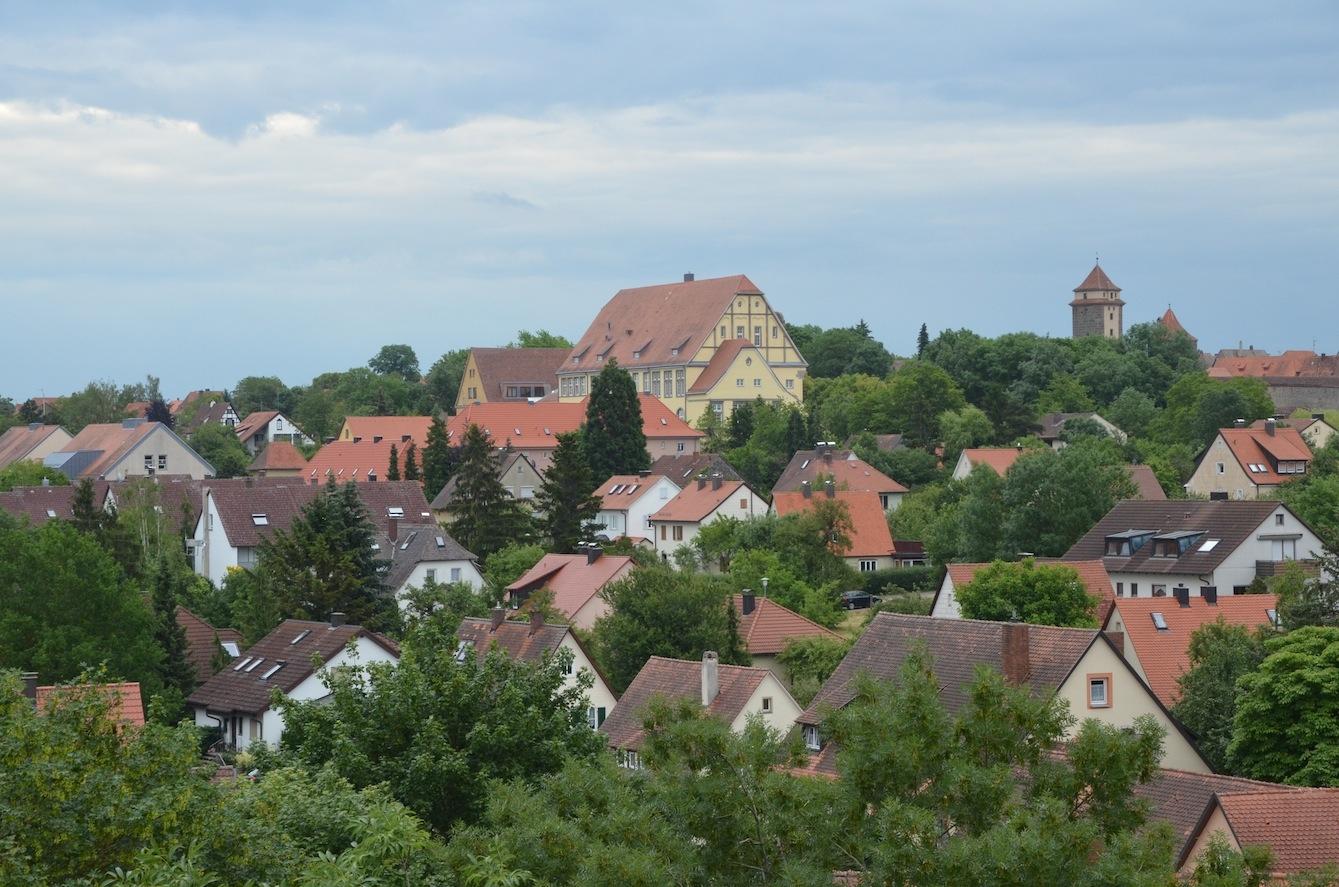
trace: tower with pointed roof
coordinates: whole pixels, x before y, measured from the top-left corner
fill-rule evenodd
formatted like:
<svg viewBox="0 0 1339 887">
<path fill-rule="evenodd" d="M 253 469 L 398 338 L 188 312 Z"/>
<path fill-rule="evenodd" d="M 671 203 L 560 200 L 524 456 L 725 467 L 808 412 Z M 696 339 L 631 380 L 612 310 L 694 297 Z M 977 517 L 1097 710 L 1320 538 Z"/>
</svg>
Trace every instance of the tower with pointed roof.
<svg viewBox="0 0 1339 887">
<path fill-rule="evenodd" d="M 1080 285 L 1073 290 L 1074 297 L 1071 302 L 1073 325 L 1072 337 L 1100 336 L 1111 339 L 1120 339 L 1123 334 L 1123 307 L 1125 303 L 1121 298 L 1121 290 L 1109 277 L 1098 263 Z"/>
</svg>

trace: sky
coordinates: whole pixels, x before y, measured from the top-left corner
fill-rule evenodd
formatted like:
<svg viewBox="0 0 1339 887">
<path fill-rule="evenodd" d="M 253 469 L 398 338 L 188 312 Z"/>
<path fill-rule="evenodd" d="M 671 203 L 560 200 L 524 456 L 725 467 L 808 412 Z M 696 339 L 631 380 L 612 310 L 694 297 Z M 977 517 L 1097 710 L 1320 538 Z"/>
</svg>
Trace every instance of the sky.
<svg viewBox="0 0 1339 887">
<path fill-rule="evenodd" d="M 1127 324 L 1154 319 L 1170 305 L 1206 351 L 1238 344 L 1339 352 L 1339 287 L 1332 269 L 1339 240 L 1339 5 L 1316 2 L 895 2 L 465 3 L 0 3 L 0 330 L 0 396 L 63 395 L 97 378 L 130 383 L 157 374 L 168 397 L 260 374 L 303 385 L 318 373 L 364 364 L 384 343 L 412 344 L 424 368 L 451 348 L 508 343 L 519 329 L 545 328 L 577 339 L 606 300 L 622 287 L 746 273 L 791 322 L 849 326 L 863 318 L 894 352 L 912 352 L 919 326 L 1069 335 L 1069 298 L 1097 257 L 1123 291 Z"/>
</svg>

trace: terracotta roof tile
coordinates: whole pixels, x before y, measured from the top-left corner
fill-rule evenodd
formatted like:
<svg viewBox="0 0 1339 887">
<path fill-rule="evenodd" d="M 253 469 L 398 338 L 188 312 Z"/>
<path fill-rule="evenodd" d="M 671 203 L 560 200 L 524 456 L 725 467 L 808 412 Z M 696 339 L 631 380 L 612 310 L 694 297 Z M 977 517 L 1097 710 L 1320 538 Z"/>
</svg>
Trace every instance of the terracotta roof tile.
<svg viewBox="0 0 1339 887">
<path fill-rule="evenodd" d="M 1171 307 L 1169 306 L 1162 316 L 1159 318 L 1158 323 L 1171 332 L 1178 332 L 1190 335 L 1181 323 Z"/>
<path fill-rule="evenodd" d="M 1219 792 L 1217 799 L 1239 844 L 1243 846 L 1264 845 L 1273 851 L 1273 875 L 1282 877 L 1339 862 L 1339 789 L 1310 788 L 1302 789 L 1280 787 L 1273 791 L 1255 791 L 1243 793 Z"/>
<path fill-rule="evenodd" d="M 753 613 L 744 615 L 743 595 L 733 595 L 733 606 L 739 615 L 739 632 L 750 655 L 774 655 L 782 651 L 790 640 L 802 637 L 818 637 L 841 639 L 836 633 L 796 613 L 766 597 L 756 596 Z"/>
<path fill-rule="evenodd" d="M 553 591 L 553 608 L 568 618 L 575 618 L 578 612 L 607 585 L 624 577 L 631 571 L 633 562 L 631 556 L 613 555 L 602 555 L 590 562 L 586 554 L 548 554 L 507 588 L 508 592 L 526 592 L 545 588 Z"/>
<path fill-rule="evenodd" d="M 256 456 L 248 467 L 248 471 L 254 472 L 276 470 L 290 470 L 301 471 L 307 468 L 309 460 L 291 443 L 280 440 L 276 440 L 267 444 Z"/>
<path fill-rule="evenodd" d="M 558 623 L 546 623 L 537 625 L 527 622 L 505 620 L 495 629 L 490 618 L 465 617 L 457 631 L 457 640 L 470 642 L 477 657 L 482 660 L 494 645 L 513 659 L 533 663 L 541 662 L 545 656 L 559 649 L 563 639 L 570 631 L 570 625 Z"/>
<path fill-rule="evenodd" d="M 907 488 L 857 457 L 849 450 L 833 451 L 821 454 L 814 450 L 801 450 L 794 455 L 773 487 L 774 491 L 792 492 L 801 490 L 803 481 L 807 481 L 817 490 L 817 481 L 820 476 L 832 477 L 838 490 L 867 491 L 892 494 L 908 492 Z"/>
<path fill-rule="evenodd" d="M 447 421 L 448 434 L 453 444 L 461 439 L 470 424 L 480 426 L 497 446 L 509 445 L 519 450 L 552 449 L 557 446 L 556 435 L 578 430 L 584 424 L 586 413 L 586 399 L 579 402 L 542 401 L 536 402 L 521 402 L 509 401 L 468 405 Z M 639 394 L 642 416 L 643 430 L 648 439 L 701 438 L 704 434 L 680 419 L 653 395 Z"/>
<path fill-rule="evenodd" d="M 647 705 L 657 696 L 670 700 L 687 699 L 701 699 L 701 662 L 653 656 L 649 659 L 620 698 L 618 703 L 600 729 L 614 749 L 639 749 L 645 737 L 643 722 Z M 749 700 L 769 673 L 765 669 L 720 664 L 718 668 L 719 690 L 717 697 L 706 709 L 708 714 L 730 724 L 743 712 Z"/>
<path fill-rule="evenodd" d="M 432 416 L 348 416 L 345 421 L 345 426 L 355 440 L 368 443 L 380 442 L 397 444 L 402 450 L 410 442 L 415 443 L 420 453 L 426 446 L 427 433 L 432 421 Z"/>
<path fill-rule="evenodd" d="M 1277 428 L 1272 435 L 1266 429 L 1246 428 L 1221 429 L 1219 433 L 1250 480 L 1257 485 L 1276 485 L 1284 483 L 1296 477 L 1292 474 L 1279 474 L 1276 470 L 1278 461 L 1299 461 L 1309 463 L 1312 457 L 1310 449 L 1296 428 L 1283 426 Z M 1253 466 L 1263 469 L 1254 471 Z"/>
<path fill-rule="evenodd" d="M 0 468 L 4 468 L 18 461 L 28 458 L 30 453 L 54 434 L 63 433 L 63 429 L 57 425 L 43 425 L 34 423 L 30 425 L 22 425 L 9 428 L 0 435 Z"/>
<path fill-rule="evenodd" d="M 698 523 L 737 495 L 747 497 L 749 488 L 741 481 L 726 481 L 722 479 L 719 488 L 715 487 L 714 481 L 708 481 L 703 484 L 695 481 L 684 486 L 682 490 L 650 517 L 651 521 Z M 726 511 L 732 515 L 741 510 L 729 506 Z M 747 516 L 748 511 L 741 511 L 740 516 Z"/>
<path fill-rule="evenodd" d="M 248 414 L 245 418 L 241 419 L 236 427 L 236 432 L 239 439 L 245 440 L 262 430 L 277 416 L 281 415 L 280 411 L 268 410 L 266 411 L 255 411 Z"/>
<path fill-rule="evenodd" d="M 389 466 L 391 446 L 396 448 L 398 465 L 402 473 L 409 444 L 397 439 L 376 442 L 366 439 L 359 441 L 333 441 L 322 446 L 304 465 L 304 477 L 310 482 L 323 483 L 332 476 L 339 483 L 350 481 L 362 483 L 371 478 L 377 482 L 385 481 Z M 418 445 L 415 458 L 421 466 L 422 446 Z"/>
<path fill-rule="evenodd" d="M 518 399 L 505 397 L 505 386 L 511 384 L 543 384 L 546 395 L 556 389 L 557 383 L 556 373 L 570 353 L 570 348 L 481 348 L 477 347 L 469 350 L 479 374 L 477 384 L 487 401 L 494 402 Z M 462 391 L 467 388 L 471 383 L 462 382 Z"/>
<path fill-rule="evenodd" d="M 1121 292 L 1120 287 L 1116 286 L 1099 264 L 1095 264 L 1083 282 L 1072 291 L 1077 293 L 1089 291 L 1112 291 Z"/>
<path fill-rule="evenodd" d="M 39 526 L 51 519 L 71 520 L 73 503 L 77 490 L 77 484 L 70 485 L 17 487 L 10 491 L 0 493 L 0 509 L 20 519 L 26 518 L 32 526 Z M 103 506 L 109 485 L 107 481 L 97 481 L 93 483 L 95 489 L 94 502 L 97 507 Z"/>
<path fill-rule="evenodd" d="M 663 477 L 659 475 L 635 475 L 617 475 L 610 478 L 596 488 L 595 493 L 601 500 L 601 510 L 616 511 L 625 511 L 643 496 L 650 492 L 655 484 Z"/>
<path fill-rule="evenodd" d="M 157 422 L 135 421 L 126 423 L 90 424 L 78 433 L 60 452 L 65 454 L 83 452 L 98 454 L 81 463 L 74 476 L 100 478 L 113 467 L 135 446 L 159 428 L 166 428 Z"/>
<path fill-rule="evenodd" d="M 851 544 L 849 549 L 840 553 L 845 557 L 888 557 L 893 553 L 894 547 L 886 516 L 877 492 L 842 490 L 836 490 L 835 499 L 846 504 L 852 524 Z M 777 515 L 782 516 L 807 510 L 815 503 L 826 498 L 826 493 L 816 490 L 808 499 L 802 492 L 776 492 L 773 497 L 773 507 Z"/>
<path fill-rule="evenodd" d="M 1217 357 L 1209 372 L 1210 377 L 1225 378 L 1246 376 L 1250 377 L 1271 378 L 1333 377 L 1339 374 L 1339 355 L 1323 356 L 1309 350 L 1290 350 L 1278 355 L 1258 355 L 1244 356 L 1222 355 Z"/>
<path fill-rule="evenodd" d="M 982 464 L 988 465 L 1002 477 L 1027 450 L 1020 447 L 1006 447 L 1004 448 L 967 448 L 962 451 L 973 467 Z"/>
<path fill-rule="evenodd" d="M 40 686 L 36 688 L 36 710 L 40 713 L 51 704 L 53 700 L 65 695 L 73 695 L 92 690 L 102 693 L 112 705 L 111 714 L 120 725 L 135 726 L 142 726 L 146 723 L 140 685 L 137 681 L 105 684 L 58 686 Z"/>
<path fill-rule="evenodd" d="M 734 338 L 722 343 L 715 351 L 705 367 L 687 390 L 689 394 L 706 393 L 719 382 L 739 354 L 747 349 L 757 353 L 756 347 L 747 339 Z"/>
<path fill-rule="evenodd" d="M 1233 792 L 1275 791 L 1285 787 L 1238 777 L 1172 769 L 1158 769 L 1148 783 L 1134 786 L 1134 795 L 1149 803 L 1150 818 L 1168 823 L 1172 826 L 1177 843 L 1178 857 L 1185 853 L 1208 804 L 1216 793 Z"/>
<path fill-rule="evenodd" d="M 660 456 L 652 463 L 650 470 L 652 474 L 664 475 L 681 487 L 701 475 L 719 474 L 723 480 L 742 480 L 741 476 L 721 455 L 714 453 L 681 454 Z"/>
<path fill-rule="evenodd" d="M 1191 635 L 1200 627 L 1221 618 L 1227 623 L 1252 628 L 1269 624 L 1268 610 L 1276 608 L 1277 598 L 1273 594 L 1221 595 L 1215 605 L 1210 605 L 1204 597 L 1189 596 L 1189 606 L 1183 608 L 1173 597 L 1116 599 L 1115 607 L 1125 628 L 1127 651 L 1132 647 L 1150 687 L 1166 707 L 1173 706 L 1179 697 L 1178 677 L 1190 668 L 1188 649 Z M 1158 630 L 1151 618 L 1154 612 L 1161 613 L 1167 628 Z"/>
<path fill-rule="evenodd" d="M 179 605 L 176 610 L 176 620 L 186 634 L 187 657 L 196 671 L 198 682 L 202 684 L 214 674 L 214 662 L 217 654 L 226 659 L 232 659 L 222 648 L 221 643 L 228 642 L 235 644 L 240 652 L 243 648 L 241 633 L 234 629 L 224 628 L 217 629 L 200 617 Z"/>
</svg>

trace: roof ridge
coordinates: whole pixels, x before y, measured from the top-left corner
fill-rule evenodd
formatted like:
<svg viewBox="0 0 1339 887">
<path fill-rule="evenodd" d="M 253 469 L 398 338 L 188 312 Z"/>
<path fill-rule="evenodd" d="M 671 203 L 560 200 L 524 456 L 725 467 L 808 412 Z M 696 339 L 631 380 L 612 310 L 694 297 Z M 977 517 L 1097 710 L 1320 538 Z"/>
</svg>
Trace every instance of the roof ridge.
<svg viewBox="0 0 1339 887">
<path fill-rule="evenodd" d="M 930 615 L 895 613 L 882 611 L 876 615 L 876 619 L 886 616 L 907 619 L 922 620 L 935 623 L 966 623 L 992 625 L 1025 625 L 1032 629 L 1039 629 L 1096 634 L 1101 634 L 1101 628 L 1089 628 L 1070 626 L 1055 626 L 1021 622 L 1013 622 L 993 620 L 985 620 L 965 618 L 946 619 Z"/>
</svg>

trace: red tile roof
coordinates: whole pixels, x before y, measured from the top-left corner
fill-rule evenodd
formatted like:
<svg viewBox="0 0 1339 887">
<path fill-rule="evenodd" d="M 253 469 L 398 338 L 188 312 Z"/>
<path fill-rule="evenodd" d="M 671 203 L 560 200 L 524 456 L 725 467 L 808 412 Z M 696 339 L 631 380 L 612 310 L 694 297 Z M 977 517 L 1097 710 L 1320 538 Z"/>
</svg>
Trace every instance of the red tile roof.
<svg viewBox="0 0 1339 887">
<path fill-rule="evenodd" d="M 398 438 L 374 443 L 366 439 L 358 442 L 338 440 L 325 444 L 304 465 L 304 479 L 322 484 L 330 477 L 341 483 L 348 481 L 365 482 L 371 477 L 378 482 L 386 480 L 389 466 L 391 446 L 396 447 L 398 467 L 403 475 L 406 454 L 410 444 L 401 442 Z M 421 469 L 423 448 L 419 445 L 416 451 L 416 459 Z"/>
<path fill-rule="evenodd" d="M 164 427 L 160 423 L 141 421 L 128 425 L 121 423 L 91 424 L 86 427 L 61 449 L 61 453 L 73 453 L 79 451 L 96 451 L 101 454 L 77 471 L 78 477 L 100 478 L 126 455 L 129 451 L 156 430 Z"/>
<path fill-rule="evenodd" d="M 1311 377 L 1332 377 L 1339 374 L 1339 357 L 1318 355 L 1311 350 L 1289 350 L 1280 355 L 1244 356 L 1223 355 L 1218 357 L 1208 372 L 1211 377 L 1220 378 L 1240 377 L 1244 376 L 1266 378 Z"/>
<path fill-rule="evenodd" d="M 1279 474 L 1275 469 L 1277 461 L 1295 461 L 1310 462 L 1312 455 L 1310 449 L 1296 428 L 1279 426 L 1271 436 L 1266 429 L 1246 428 L 1235 428 L 1221 429 L 1220 434 L 1243 470 L 1254 484 L 1261 485 L 1278 485 L 1294 478 L 1296 474 Z M 1264 470 L 1253 470 L 1253 465 Z"/>
<path fill-rule="evenodd" d="M 1179 859 L 1183 857 L 1193 843 L 1194 834 L 1202 819 L 1206 808 L 1216 793 L 1233 793 L 1283 790 L 1284 786 L 1237 777 L 1173 769 L 1161 768 L 1156 771 L 1149 782 L 1135 785 L 1133 791 L 1135 796 L 1149 804 L 1150 819 L 1170 823 L 1174 833 Z"/>
<path fill-rule="evenodd" d="M 305 456 L 291 443 L 280 440 L 276 440 L 267 444 L 257 455 L 249 466 L 248 471 L 253 472 L 273 470 L 302 470 L 307 468 L 308 462 Z"/>
<path fill-rule="evenodd" d="M 548 554 L 507 588 L 508 593 L 549 589 L 553 594 L 553 608 L 568 618 L 575 618 L 577 613 L 607 585 L 624 577 L 631 571 L 633 562 L 631 556 L 613 555 L 601 555 L 590 563 L 586 554 Z"/>
<path fill-rule="evenodd" d="M 1127 652 L 1132 648 L 1152 690 L 1165 705 L 1171 707 L 1179 698 L 1178 678 L 1190 667 L 1188 649 L 1191 636 L 1195 630 L 1220 618 L 1228 624 L 1241 625 L 1251 629 L 1269 624 L 1268 610 L 1276 608 L 1278 598 L 1271 594 L 1220 595 L 1216 605 L 1211 605 L 1201 596 L 1190 596 L 1188 607 L 1181 607 L 1173 597 L 1147 598 L 1120 598 L 1114 602 L 1125 628 L 1125 641 Z M 1167 629 L 1159 630 L 1151 618 L 1154 612 L 1162 613 Z"/>
<path fill-rule="evenodd" d="M 1002 476 L 1008 471 L 1021 455 L 1028 451 L 1023 448 L 1017 447 L 1008 447 L 1004 448 L 967 448 L 962 451 L 969 461 L 973 468 L 978 465 L 986 464 Z"/>
<path fill-rule="evenodd" d="M 751 350 L 757 353 L 755 346 L 747 339 L 735 338 L 723 343 L 716 349 L 707 365 L 698 376 L 688 390 L 689 394 L 705 393 L 717 384 L 740 353 L 745 350 Z"/>
<path fill-rule="evenodd" d="M 596 489 L 595 494 L 601 498 L 601 509 L 609 511 L 625 511 L 649 491 L 664 476 L 658 475 L 618 475 L 610 478 Z"/>
<path fill-rule="evenodd" d="M 714 479 L 701 483 L 696 481 L 688 483 L 680 492 L 650 517 L 651 521 L 694 523 L 699 522 L 727 503 L 737 494 L 742 498 L 749 496 L 749 488 L 741 481 L 727 481 L 722 479 L 717 489 Z M 727 506 L 723 512 L 732 516 L 746 517 L 749 511 Z"/>
<path fill-rule="evenodd" d="M 0 509 L 20 519 L 26 518 L 32 526 L 39 526 L 51 519 L 71 520 L 73 503 L 77 490 L 77 483 L 68 485 L 19 487 L 7 492 L 0 492 Z M 95 481 L 94 486 L 94 503 L 98 508 L 104 505 L 109 485 L 107 481 Z"/>
<path fill-rule="evenodd" d="M 1120 287 L 1116 286 L 1099 264 L 1095 264 L 1083 282 L 1072 291 L 1077 293 L 1089 291 L 1121 291 Z"/>
<path fill-rule="evenodd" d="M 425 448 L 427 433 L 432 421 L 432 416 L 348 416 L 344 422 L 353 439 L 369 443 L 378 442 L 377 438 L 387 444 L 394 442 L 402 449 L 411 441 L 415 443 L 420 452 Z"/>
<path fill-rule="evenodd" d="M 196 670 L 198 682 L 202 684 L 214 674 L 214 664 L 216 657 L 221 656 L 224 661 L 231 659 L 220 645 L 225 642 L 235 643 L 239 651 L 243 649 L 241 633 L 234 629 L 224 628 L 216 629 L 211 624 L 182 606 L 176 608 L 176 620 L 186 634 L 187 658 Z"/>
<path fill-rule="evenodd" d="M 1036 563 L 1051 566 L 1065 566 L 1074 569 L 1083 583 L 1086 591 L 1098 601 L 1095 617 L 1100 625 L 1105 622 L 1116 600 L 1111 578 L 1101 560 L 1073 561 L 1063 561 L 1057 558 L 1035 558 Z M 959 589 L 973 580 L 978 572 L 991 565 L 988 561 L 979 563 L 952 563 L 947 565 L 947 572 L 952 579 L 954 588 Z"/>
<path fill-rule="evenodd" d="M 281 415 L 280 411 L 271 410 L 250 412 L 245 418 L 241 419 L 236 427 L 236 432 L 239 439 L 245 440 L 264 429 L 275 417 Z"/>
<path fill-rule="evenodd" d="M 462 394 L 471 386 L 480 388 L 485 399 L 491 402 L 507 400 L 504 387 L 511 384 L 544 385 L 546 395 L 556 389 L 557 383 L 556 373 L 571 352 L 566 348 L 476 348 L 469 350 L 479 374 L 477 380 L 461 381 Z"/>
<path fill-rule="evenodd" d="M 867 491 L 891 494 L 904 493 L 908 491 L 906 487 L 860 459 L 850 450 L 830 451 L 822 454 L 814 450 L 803 450 L 795 453 L 774 486 L 773 491 L 801 491 L 803 481 L 808 481 L 817 493 L 817 483 L 820 476 L 832 477 L 838 490 Z"/>
<path fill-rule="evenodd" d="M 744 275 L 681 282 L 620 290 L 603 307 L 563 364 L 561 371 L 598 371 L 603 365 L 596 355 L 603 355 L 604 362 L 614 357 L 625 369 L 687 362 L 712 337 L 717 322 L 738 295 L 761 295 L 761 291 Z M 634 351 L 640 354 L 640 359 L 633 360 Z"/>
<path fill-rule="evenodd" d="M 836 490 L 835 499 L 846 504 L 852 525 L 850 548 L 840 553 L 845 557 L 885 557 L 893 555 L 894 547 L 885 512 L 880 501 L 878 493 L 868 491 Z M 827 498 L 822 490 L 815 492 L 807 499 L 802 492 L 776 492 L 773 497 L 773 507 L 777 515 L 782 516 L 807 510 L 816 502 Z"/>
<path fill-rule="evenodd" d="M 513 659 L 533 663 L 541 662 L 545 656 L 559 649 L 562 641 L 571 630 L 569 625 L 560 623 L 537 623 L 505 620 L 494 629 L 490 618 L 465 617 L 457 630 L 457 640 L 471 642 L 477 658 L 482 659 L 495 646 Z"/>
<path fill-rule="evenodd" d="M 840 639 L 836 633 L 796 613 L 766 597 L 756 596 L 753 613 L 744 615 L 743 595 L 733 595 L 733 606 L 739 615 L 739 632 L 750 655 L 774 655 L 781 652 L 790 640 L 801 637 L 822 637 Z"/>
<path fill-rule="evenodd" d="M 599 729 L 605 734 L 611 747 L 619 749 L 639 749 L 645 737 L 643 725 L 647 705 L 654 697 L 662 697 L 668 700 L 701 699 L 701 662 L 652 656 L 646 663 L 619 699 L 619 703 Z M 704 709 L 709 715 L 730 724 L 743 712 L 749 700 L 770 673 L 765 669 L 720 664 L 718 668 L 719 691 L 713 702 Z"/>
<path fill-rule="evenodd" d="M 461 439 L 470 424 L 478 425 L 498 447 L 509 444 L 514 448 L 525 450 L 552 449 L 557 446 L 556 434 L 577 431 L 585 421 L 587 401 L 563 402 L 550 400 L 535 402 L 509 401 L 468 405 L 447 421 L 448 438 L 454 443 Z M 682 439 L 703 437 L 704 433 L 687 424 L 654 396 L 641 393 L 639 397 L 642 414 L 643 430 L 648 439 Z"/>
<path fill-rule="evenodd" d="M 40 686 L 36 688 L 36 709 L 39 713 L 61 697 L 75 695 L 94 690 L 104 695 L 110 704 L 110 714 L 119 725 L 134 726 L 143 726 L 145 722 L 144 708 L 139 682 L 122 682 L 105 684 L 56 686 Z"/>
<path fill-rule="evenodd" d="M 1243 793 L 1219 793 L 1217 798 L 1237 842 L 1242 846 L 1263 845 L 1273 852 L 1272 874 L 1276 877 L 1284 877 L 1339 861 L 1339 789 L 1310 788 L 1292 789 L 1280 787 L 1277 791 L 1262 791 Z"/>
<path fill-rule="evenodd" d="M 29 454 L 52 435 L 63 430 L 57 425 L 43 425 L 35 423 L 29 425 L 22 425 L 9 428 L 0 435 L 0 469 L 18 461 L 29 458 Z"/>
<path fill-rule="evenodd" d="M 1170 306 L 1159 319 L 1158 323 L 1171 332 L 1177 332 L 1189 334 L 1183 326 Z"/>
</svg>

